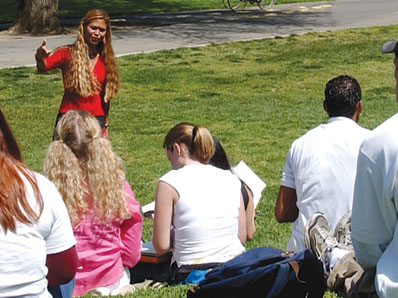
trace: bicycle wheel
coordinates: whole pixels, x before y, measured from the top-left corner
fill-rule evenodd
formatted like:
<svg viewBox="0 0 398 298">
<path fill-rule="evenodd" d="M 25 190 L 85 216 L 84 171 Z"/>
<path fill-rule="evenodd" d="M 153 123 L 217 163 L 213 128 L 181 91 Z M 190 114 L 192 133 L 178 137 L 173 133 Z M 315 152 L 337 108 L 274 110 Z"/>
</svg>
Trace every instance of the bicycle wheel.
<svg viewBox="0 0 398 298">
<path fill-rule="evenodd" d="M 229 8 L 233 11 L 238 11 L 244 9 L 247 4 L 247 0 L 227 0 Z"/>
<path fill-rule="evenodd" d="M 272 7 L 275 1 L 276 0 L 257 0 L 257 4 L 260 9 L 264 10 L 268 9 Z"/>
<path fill-rule="evenodd" d="M 229 8 L 229 5 L 227 4 L 227 0 L 223 0 L 224 9 L 225 8 Z"/>
</svg>

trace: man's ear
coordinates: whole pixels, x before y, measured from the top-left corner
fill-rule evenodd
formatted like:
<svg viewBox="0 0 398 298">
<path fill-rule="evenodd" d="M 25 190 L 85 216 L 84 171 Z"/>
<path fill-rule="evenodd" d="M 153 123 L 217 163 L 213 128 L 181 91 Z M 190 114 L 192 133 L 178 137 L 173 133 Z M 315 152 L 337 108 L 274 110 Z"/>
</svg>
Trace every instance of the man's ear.
<svg viewBox="0 0 398 298">
<path fill-rule="evenodd" d="M 360 115 L 362 111 L 362 102 L 361 100 L 357 102 L 354 114 L 352 114 L 354 115 L 350 118 L 356 122 L 358 122 L 360 117 Z"/>
<path fill-rule="evenodd" d="M 359 115 L 362 111 L 362 101 L 361 100 L 357 103 L 356 108 L 356 110 Z"/>
<path fill-rule="evenodd" d="M 328 113 L 327 106 L 326 107 L 326 102 L 324 99 L 323 103 L 323 107 L 325 112 Z"/>
</svg>

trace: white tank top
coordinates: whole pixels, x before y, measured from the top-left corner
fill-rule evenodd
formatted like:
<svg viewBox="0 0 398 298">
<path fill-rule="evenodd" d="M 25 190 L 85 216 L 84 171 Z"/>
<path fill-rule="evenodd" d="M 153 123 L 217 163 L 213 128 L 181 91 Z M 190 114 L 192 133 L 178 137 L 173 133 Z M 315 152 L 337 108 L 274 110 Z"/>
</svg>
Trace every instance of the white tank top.
<svg viewBox="0 0 398 298">
<path fill-rule="evenodd" d="M 241 184 L 237 176 L 227 170 L 223 170 L 210 165 L 196 164 L 194 165 L 187 165 L 182 168 L 170 171 L 159 179 L 173 187 L 179 195 L 179 199 L 174 208 L 173 222 L 174 230 L 173 255 L 172 262 L 176 261 L 178 266 L 185 265 L 219 262 L 225 262 L 242 253 L 244 248 L 238 237 L 238 222 Z"/>
</svg>

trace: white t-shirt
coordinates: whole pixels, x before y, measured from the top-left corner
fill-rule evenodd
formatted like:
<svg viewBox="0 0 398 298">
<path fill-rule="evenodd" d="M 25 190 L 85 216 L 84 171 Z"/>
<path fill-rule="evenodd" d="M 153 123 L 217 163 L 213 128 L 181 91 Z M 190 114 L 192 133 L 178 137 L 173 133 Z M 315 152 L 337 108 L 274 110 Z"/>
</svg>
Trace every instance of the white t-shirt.
<svg viewBox="0 0 398 298">
<path fill-rule="evenodd" d="M 365 270 L 377 266 L 375 282 L 376 290 L 379 297 L 398 297 L 398 221 L 397 217 L 398 211 L 398 113 L 372 131 L 362 144 L 358 158 L 358 168 L 355 185 L 351 227 L 353 244 L 357 261 Z"/>
<path fill-rule="evenodd" d="M 352 205 L 354 181 L 356 172 L 357 157 L 360 145 L 369 131 L 359 126 L 351 119 L 344 117 L 331 117 L 326 124 L 322 124 L 311 130 L 301 137 L 294 141 L 288 153 L 280 184 L 296 190 L 297 197 L 298 217 L 292 227 L 292 234 L 287 245 L 287 250 L 299 251 L 305 249 L 304 236 L 304 228 L 309 217 L 316 212 L 322 212 L 325 216 L 332 231 L 341 217 L 351 210 Z"/>
<path fill-rule="evenodd" d="M 182 168 L 170 171 L 159 179 L 173 187 L 179 195 L 179 199 L 174 207 L 173 222 L 174 231 L 173 254 L 172 262 L 176 261 L 178 266 L 190 264 L 198 264 L 218 262 L 225 262 L 242 253 L 244 248 L 238 237 L 238 221 L 241 190 L 241 183 L 237 176 L 227 170 L 223 170 L 210 165 L 196 164 L 194 165 L 187 165 Z"/>
<path fill-rule="evenodd" d="M 48 270 L 45 264 L 47 254 L 54 254 L 67 250 L 76 244 L 68 214 L 64 203 L 55 186 L 45 177 L 37 173 L 35 173 L 39 189 L 43 198 L 44 206 L 42 214 L 37 222 L 31 225 L 22 224 L 17 222 L 16 234 L 8 230 L 6 234 L 0 226 L 0 297 L 51 297 L 47 290 L 47 281 L 46 277 Z M 31 185 L 27 181 L 21 174 L 27 189 L 27 197 L 28 201 L 34 210 L 38 210 Z"/>
</svg>

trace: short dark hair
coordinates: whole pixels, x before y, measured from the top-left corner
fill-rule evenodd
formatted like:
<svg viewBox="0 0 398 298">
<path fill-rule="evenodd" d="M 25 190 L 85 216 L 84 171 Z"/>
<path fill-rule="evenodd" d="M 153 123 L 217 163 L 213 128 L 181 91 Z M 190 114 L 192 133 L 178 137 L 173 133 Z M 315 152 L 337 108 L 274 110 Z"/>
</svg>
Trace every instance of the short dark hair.
<svg viewBox="0 0 398 298">
<path fill-rule="evenodd" d="M 357 104 L 361 99 L 361 89 L 359 84 L 355 78 L 345 75 L 341 75 L 331 80 L 326 84 L 325 93 L 325 98 L 324 102 L 327 112 L 330 117 L 342 116 L 351 118 L 354 114 L 356 109 Z"/>
</svg>

